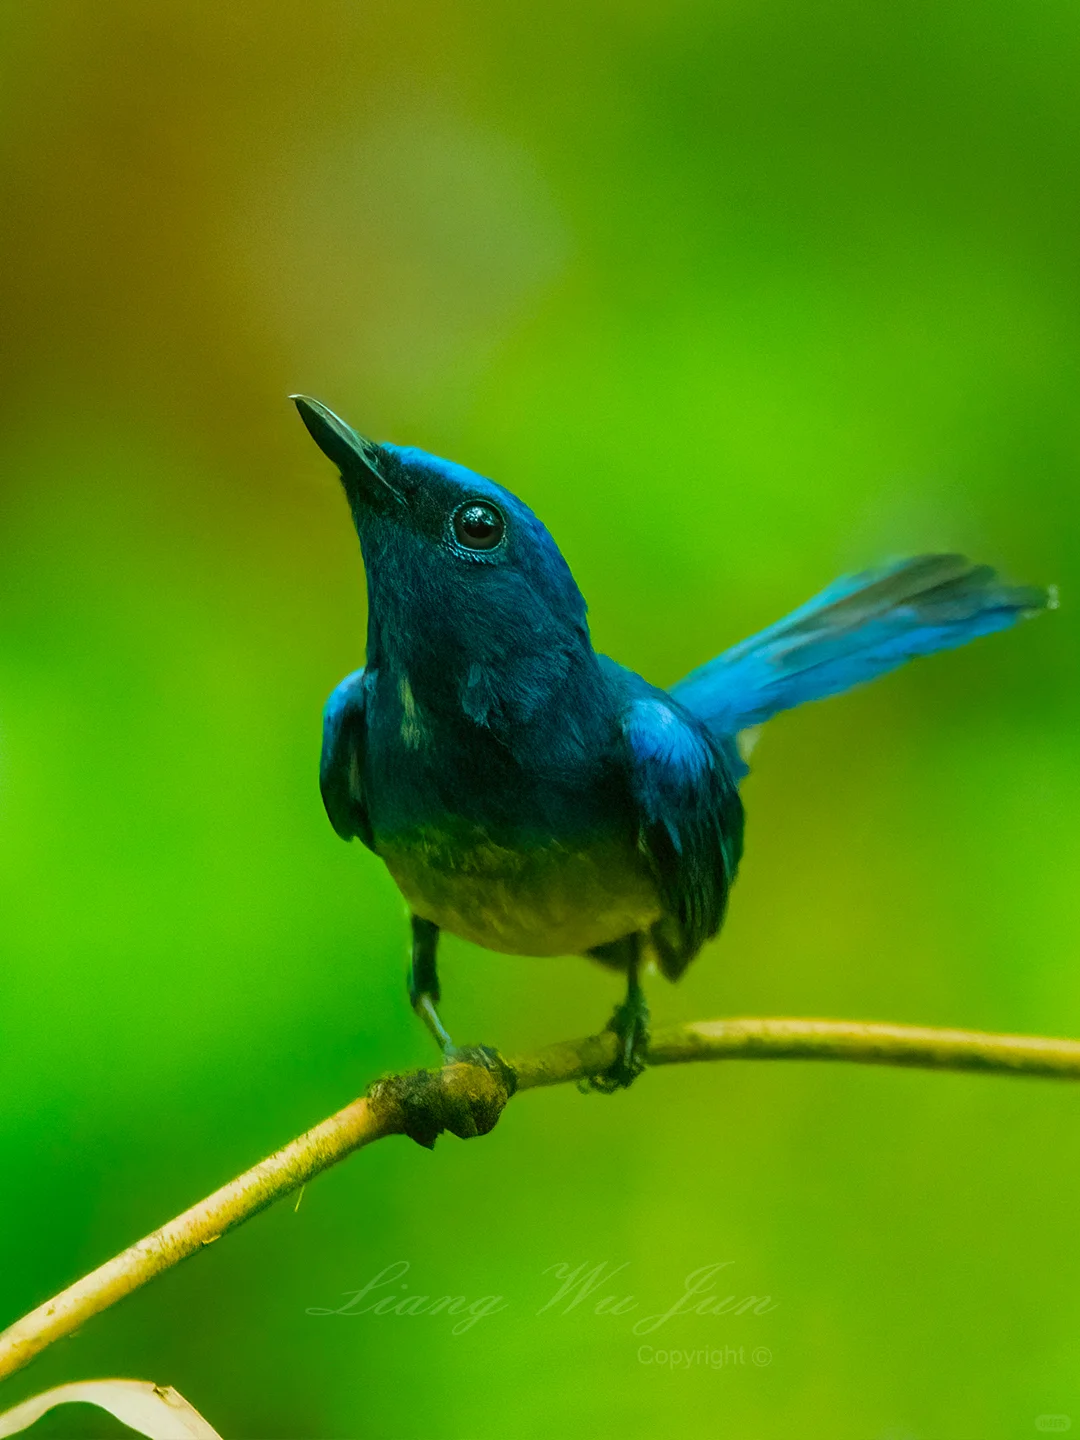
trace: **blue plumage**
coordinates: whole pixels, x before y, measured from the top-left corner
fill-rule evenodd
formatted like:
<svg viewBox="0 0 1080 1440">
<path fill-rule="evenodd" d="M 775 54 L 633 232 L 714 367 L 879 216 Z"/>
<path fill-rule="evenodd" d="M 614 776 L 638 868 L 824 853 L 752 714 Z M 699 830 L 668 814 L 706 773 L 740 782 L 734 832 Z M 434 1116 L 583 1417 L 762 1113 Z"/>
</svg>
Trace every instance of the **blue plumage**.
<svg viewBox="0 0 1080 1440">
<path fill-rule="evenodd" d="M 310 433 L 341 472 L 364 556 L 369 601 L 367 665 L 337 686 L 326 706 L 320 781 L 327 812 L 338 835 L 359 839 L 383 858 L 414 912 L 410 996 L 444 1048 L 450 1044 L 438 1018 L 435 949 L 440 927 L 498 950 L 529 954 L 585 953 L 628 972 L 628 997 L 611 1022 L 623 1043 L 613 1071 L 594 1079 L 599 1089 L 628 1084 L 641 1067 L 647 1014 L 638 982 L 639 961 L 648 950 L 673 980 L 720 926 L 741 855 L 743 827 L 737 733 L 784 709 L 848 689 L 919 655 L 965 643 L 1048 606 L 1047 591 L 1007 585 L 990 569 L 951 555 L 922 556 L 839 580 L 793 613 L 694 672 L 667 693 L 592 650 L 582 597 L 560 552 L 538 518 L 511 493 L 461 466 L 411 449 L 367 442 L 316 401 L 294 397 Z"/>
<path fill-rule="evenodd" d="M 676 684 L 672 693 L 720 734 L 731 734 L 764 721 L 781 710 L 836 694 L 884 674 L 908 659 L 964 644 L 973 638 L 1012 626 L 1018 619 L 1048 606 L 1046 590 L 1004 584 L 990 567 L 976 565 L 957 555 L 926 555 L 841 578 L 776 624 L 738 644 Z"/>
</svg>

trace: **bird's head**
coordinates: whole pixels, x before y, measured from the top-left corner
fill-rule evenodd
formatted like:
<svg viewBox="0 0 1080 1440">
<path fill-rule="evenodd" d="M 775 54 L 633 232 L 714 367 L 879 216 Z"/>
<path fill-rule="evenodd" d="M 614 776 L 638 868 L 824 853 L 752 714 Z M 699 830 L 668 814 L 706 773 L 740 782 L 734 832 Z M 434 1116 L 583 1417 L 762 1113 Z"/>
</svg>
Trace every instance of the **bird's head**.
<svg viewBox="0 0 1080 1440">
<path fill-rule="evenodd" d="M 435 667 L 467 686 L 469 674 L 489 688 L 522 669 L 560 671 L 562 652 L 588 644 L 584 601 L 553 538 L 532 511 L 508 490 L 464 467 L 417 449 L 375 443 L 362 437 L 320 402 L 304 396 L 292 397 L 316 444 L 339 469 L 363 553 L 369 593 L 369 663 L 399 661 L 413 670 Z"/>
</svg>

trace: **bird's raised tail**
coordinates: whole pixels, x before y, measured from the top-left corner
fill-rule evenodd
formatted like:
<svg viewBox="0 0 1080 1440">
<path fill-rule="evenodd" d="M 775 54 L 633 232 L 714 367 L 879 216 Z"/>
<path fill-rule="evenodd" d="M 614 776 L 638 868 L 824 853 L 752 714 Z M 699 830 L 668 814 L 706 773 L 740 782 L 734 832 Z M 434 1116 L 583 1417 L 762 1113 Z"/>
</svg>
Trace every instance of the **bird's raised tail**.
<svg viewBox="0 0 1080 1440">
<path fill-rule="evenodd" d="M 836 694 L 888 672 L 910 658 L 961 645 L 983 634 L 1010 627 L 1022 618 L 1057 604 L 1054 590 L 1006 584 L 990 566 L 976 565 L 958 555 L 923 555 L 839 579 L 791 614 L 691 673 L 672 690 L 673 696 L 719 735 L 731 735 L 762 722 L 781 710 Z"/>
</svg>

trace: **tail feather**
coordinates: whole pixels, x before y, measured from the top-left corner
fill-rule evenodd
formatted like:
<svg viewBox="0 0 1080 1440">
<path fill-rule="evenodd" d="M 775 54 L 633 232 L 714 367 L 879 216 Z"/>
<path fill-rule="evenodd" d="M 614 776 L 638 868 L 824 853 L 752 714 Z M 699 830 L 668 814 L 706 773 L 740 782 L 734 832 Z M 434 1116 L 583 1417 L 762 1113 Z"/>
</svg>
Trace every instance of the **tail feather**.
<svg viewBox="0 0 1080 1440">
<path fill-rule="evenodd" d="M 699 668 L 673 688 L 672 694 L 719 735 L 732 735 L 792 706 L 838 693 L 879 676 L 915 656 L 961 645 L 978 636 L 1010 627 L 1019 620 L 1057 603 L 1053 590 L 1006 584 L 992 568 L 955 555 L 924 555 L 842 578 L 781 620 Z"/>
</svg>

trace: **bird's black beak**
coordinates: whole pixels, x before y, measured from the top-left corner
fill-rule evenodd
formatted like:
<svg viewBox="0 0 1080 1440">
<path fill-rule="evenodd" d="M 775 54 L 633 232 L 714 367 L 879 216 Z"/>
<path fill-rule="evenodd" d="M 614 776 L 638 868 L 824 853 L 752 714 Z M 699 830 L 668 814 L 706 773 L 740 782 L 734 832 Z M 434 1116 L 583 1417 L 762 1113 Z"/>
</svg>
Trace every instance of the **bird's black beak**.
<svg viewBox="0 0 1080 1440">
<path fill-rule="evenodd" d="M 405 497 L 391 479 L 389 458 L 377 444 L 360 435 L 322 403 L 308 396 L 292 395 L 293 400 L 308 431 L 321 450 L 338 467 L 349 499 L 376 505 L 390 501 L 401 504 Z"/>
</svg>

